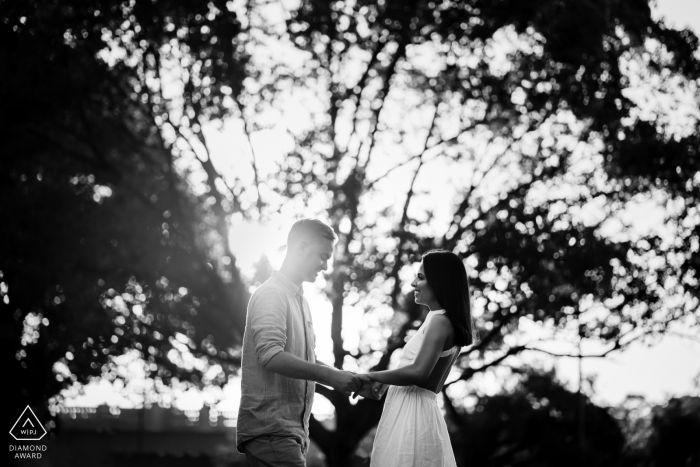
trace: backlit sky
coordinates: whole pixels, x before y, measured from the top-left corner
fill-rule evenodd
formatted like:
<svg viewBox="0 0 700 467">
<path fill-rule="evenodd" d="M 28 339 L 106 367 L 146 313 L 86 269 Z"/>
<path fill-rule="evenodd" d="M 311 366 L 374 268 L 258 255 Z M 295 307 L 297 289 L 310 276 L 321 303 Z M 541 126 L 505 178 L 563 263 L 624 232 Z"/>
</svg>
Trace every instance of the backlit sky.
<svg viewBox="0 0 700 467">
<path fill-rule="evenodd" d="M 700 377 L 700 341 L 669 335 L 649 346 L 634 345 L 624 352 L 615 354 L 605 359 L 592 359 L 584 361 L 584 375 L 595 377 L 594 400 L 602 404 L 620 404 L 628 394 L 639 394 L 654 402 L 661 402 L 673 395 L 700 394 L 700 388 L 693 383 L 694 376 Z M 238 223 L 231 233 L 231 246 L 244 273 L 265 253 L 275 268 L 280 266 L 287 229 L 299 214 L 296 205 L 282 211 L 277 219 L 265 225 Z M 133 362 L 129 367 L 134 381 L 132 388 L 115 388 L 105 381 L 89 384 L 81 395 L 76 391 L 66 391 L 66 406 L 94 406 L 104 403 L 128 408 L 139 404 L 139 366 Z M 306 285 L 306 295 L 311 304 L 317 337 L 317 356 L 327 362 L 332 361 L 330 330 L 330 304 L 319 291 L 324 284 L 321 277 L 316 283 Z M 172 403 L 183 409 L 195 409 L 221 398 L 220 409 L 235 410 L 239 396 L 239 381 L 233 381 L 222 390 L 214 389 L 203 395 L 193 391 L 183 392 L 177 388 L 172 395 Z M 700 0 L 657 0 L 656 16 L 665 18 L 669 25 L 676 27 L 690 27 L 700 36 Z M 523 360 L 536 363 L 545 367 L 555 366 L 561 379 L 574 388 L 578 379 L 578 362 L 573 359 L 547 359 L 539 355 L 522 355 Z M 352 347 L 354 337 L 366 323 L 362 315 L 349 312 L 344 317 L 345 344 Z M 485 376 L 473 382 L 484 392 L 494 393 L 500 390 L 498 381 L 492 376 Z M 328 414 L 329 404 L 319 397 L 313 411 L 319 415 Z M 219 147 L 231 147 L 231 135 L 225 131 L 217 137 Z M 646 224 L 654 224 L 660 217 L 647 216 Z M 685 329 L 679 328 L 675 331 L 683 333 Z"/>
</svg>

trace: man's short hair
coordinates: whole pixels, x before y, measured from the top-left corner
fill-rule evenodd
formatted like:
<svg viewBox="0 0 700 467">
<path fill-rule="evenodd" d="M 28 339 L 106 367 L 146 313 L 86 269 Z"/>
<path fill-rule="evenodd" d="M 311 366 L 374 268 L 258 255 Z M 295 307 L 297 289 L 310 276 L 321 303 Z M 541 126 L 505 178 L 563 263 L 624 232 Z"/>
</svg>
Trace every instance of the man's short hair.
<svg viewBox="0 0 700 467">
<path fill-rule="evenodd" d="M 314 219 L 302 219 L 294 223 L 288 235 L 287 242 L 287 247 L 289 248 L 297 244 L 301 241 L 307 239 L 314 239 L 325 238 L 331 240 L 334 244 L 337 239 L 337 236 L 332 228 L 320 220 Z"/>
</svg>

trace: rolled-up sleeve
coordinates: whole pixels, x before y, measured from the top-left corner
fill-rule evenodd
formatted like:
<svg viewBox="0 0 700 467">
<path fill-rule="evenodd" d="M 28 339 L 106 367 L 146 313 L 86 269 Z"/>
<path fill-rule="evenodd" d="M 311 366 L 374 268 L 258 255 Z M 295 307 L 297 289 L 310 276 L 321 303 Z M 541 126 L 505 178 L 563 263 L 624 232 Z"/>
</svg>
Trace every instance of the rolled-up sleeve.
<svg viewBox="0 0 700 467">
<path fill-rule="evenodd" d="M 256 354 L 261 365 L 266 366 L 273 357 L 284 350 L 286 344 L 287 332 L 287 314 L 286 300 L 281 291 L 273 290 L 269 290 L 258 298 L 251 308 L 250 325 Z"/>
</svg>

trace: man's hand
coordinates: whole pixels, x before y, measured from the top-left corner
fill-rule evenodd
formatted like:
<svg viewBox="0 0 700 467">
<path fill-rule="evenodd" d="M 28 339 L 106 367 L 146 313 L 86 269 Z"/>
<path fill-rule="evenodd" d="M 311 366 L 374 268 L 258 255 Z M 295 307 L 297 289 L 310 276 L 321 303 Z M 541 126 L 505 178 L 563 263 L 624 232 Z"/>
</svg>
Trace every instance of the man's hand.
<svg viewBox="0 0 700 467">
<path fill-rule="evenodd" d="M 375 400 L 379 400 L 383 394 L 382 390 L 384 385 L 378 382 L 375 382 L 371 384 L 366 384 L 358 391 L 353 394 L 353 398 L 360 396 L 367 399 Z"/>
<path fill-rule="evenodd" d="M 362 387 L 352 395 L 354 399 L 358 396 L 374 400 L 379 400 L 383 394 L 382 389 L 384 385 L 381 383 L 372 381 L 367 374 L 357 375 L 357 376 L 362 382 Z"/>
<path fill-rule="evenodd" d="M 360 389 L 362 382 L 357 376 L 352 373 L 347 371 L 336 370 L 331 373 L 329 380 L 329 384 L 336 390 L 348 396 L 349 396 L 354 392 Z"/>
</svg>

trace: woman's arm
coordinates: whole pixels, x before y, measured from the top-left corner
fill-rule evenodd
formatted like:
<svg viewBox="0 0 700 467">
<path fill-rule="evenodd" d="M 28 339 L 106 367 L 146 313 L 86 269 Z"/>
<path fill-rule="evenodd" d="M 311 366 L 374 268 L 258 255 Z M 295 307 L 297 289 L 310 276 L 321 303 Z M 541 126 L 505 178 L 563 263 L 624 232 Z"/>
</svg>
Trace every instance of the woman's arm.
<svg viewBox="0 0 700 467">
<path fill-rule="evenodd" d="M 446 341 L 450 337 L 452 330 L 452 326 L 448 318 L 442 315 L 434 315 L 429 323 L 424 336 L 422 344 L 413 363 L 404 367 L 393 370 L 370 372 L 369 377 L 374 381 L 392 385 L 401 386 L 415 385 L 423 382 L 429 377 L 439 358 Z"/>
</svg>

